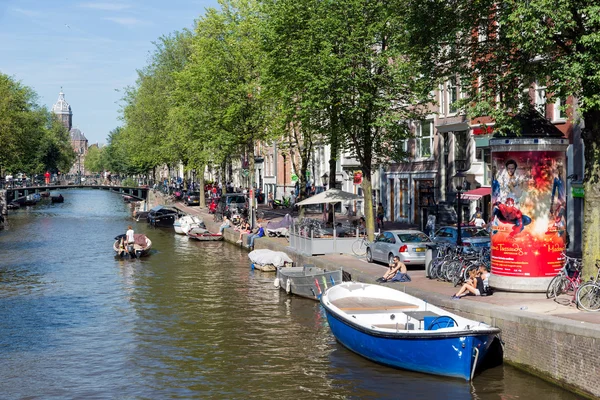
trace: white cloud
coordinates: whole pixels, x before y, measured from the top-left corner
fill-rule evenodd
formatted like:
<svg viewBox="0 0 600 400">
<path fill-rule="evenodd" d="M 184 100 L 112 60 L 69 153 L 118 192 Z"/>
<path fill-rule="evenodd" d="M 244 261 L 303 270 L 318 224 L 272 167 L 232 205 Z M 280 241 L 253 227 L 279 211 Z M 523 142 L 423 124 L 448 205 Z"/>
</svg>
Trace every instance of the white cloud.
<svg viewBox="0 0 600 400">
<path fill-rule="evenodd" d="M 144 21 L 140 20 L 136 18 L 128 17 L 106 17 L 105 20 L 111 21 L 124 26 L 133 26 L 145 24 Z"/>
<path fill-rule="evenodd" d="M 38 17 L 42 16 L 42 13 L 38 11 L 24 9 L 18 8 L 13 8 L 12 10 L 16 12 L 24 15 L 30 17 Z"/>
<path fill-rule="evenodd" d="M 86 8 L 108 11 L 118 11 L 130 8 L 130 5 L 120 3 L 98 2 L 92 2 L 88 3 L 83 3 L 79 4 L 79 7 Z"/>
</svg>

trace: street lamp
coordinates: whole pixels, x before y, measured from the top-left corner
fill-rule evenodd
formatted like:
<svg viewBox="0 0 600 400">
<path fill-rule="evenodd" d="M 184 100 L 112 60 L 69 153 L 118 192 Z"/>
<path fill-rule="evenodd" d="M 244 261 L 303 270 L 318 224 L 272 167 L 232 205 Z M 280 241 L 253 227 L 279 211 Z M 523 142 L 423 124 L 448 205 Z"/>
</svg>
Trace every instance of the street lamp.
<svg viewBox="0 0 600 400">
<path fill-rule="evenodd" d="M 326 187 L 329 181 L 329 176 L 327 172 L 325 172 L 322 176 L 322 183 L 324 187 Z"/>
<path fill-rule="evenodd" d="M 461 191 L 463 190 L 466 176 L 463 171 L 459 171 L 453 176 L 453 181 L 455 188 L 457 192 L 457 220 L 458 224 L 457 231 L 457 243 L 456 241 L 457 246 L 462 246 L 462 236 L 461 232 L 462 218 L 462 213 L 460 201 L 461 201 Z"/>
</svg>

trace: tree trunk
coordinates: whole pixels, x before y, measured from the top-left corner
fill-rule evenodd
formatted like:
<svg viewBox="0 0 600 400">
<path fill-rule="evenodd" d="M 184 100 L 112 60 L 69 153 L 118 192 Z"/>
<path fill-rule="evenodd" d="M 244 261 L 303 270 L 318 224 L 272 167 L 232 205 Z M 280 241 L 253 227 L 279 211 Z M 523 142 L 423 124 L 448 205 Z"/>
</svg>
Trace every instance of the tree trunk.
<svg viewBox="0 0 600 400">
<path fill-rule="evenodd" d="M 585 144 L 585 156 L 584 211 L 582 246 L 582 253 L 584 268 L 583 277 L 596 276 L 597 270 L 595 266 L 596 260 L 600 259 L 600 231 L 598 227 L 600 223 L 600 187 L 599 183 L 600 173 L 600 110 L 591 110 L 583 113 L 585 124 L 582 136 Z"/>
<path fill-rule="evenodd" d="M 367 234 L 369 241 L 373 241 L 374 237 L 375 222 L 374 218 L 372 196 L 372 185 L 371 176 L 372 176 L 370 168 L 365 168 L 364 165 L 362 170 L 363 176 L 363 180 L 361 186 L 363 190 L 364 202 L 365 218 L 365 222 Z"/>
<path fill-rule="evenodd" d="M 201 208 L 205 208 L 206 206 L 206 201 L 205 184 L 204 173 L 206 166 L 207 165 L 202 165 L 199 170 L 199 194 L 200 192 L 199 201 L 199 207 Z"/>
<path fill-rule="evenodd" d="M 248 166 L 249 172 L 248 176 L 249 182 L 248 192 L 249 198 L 249 205 L 248 209 L 249 213 L 249 220 L 253 228 L 256 224 L 255 216 L 254 201 L 256 194 L 255 192 L 256 188 L 254 187 L 255 179 L 255 174 L 254 145 L 254 141 L 252 136 L 248 144 L 248 155 L 247 153 L 248 161 Z"/>
</svg>

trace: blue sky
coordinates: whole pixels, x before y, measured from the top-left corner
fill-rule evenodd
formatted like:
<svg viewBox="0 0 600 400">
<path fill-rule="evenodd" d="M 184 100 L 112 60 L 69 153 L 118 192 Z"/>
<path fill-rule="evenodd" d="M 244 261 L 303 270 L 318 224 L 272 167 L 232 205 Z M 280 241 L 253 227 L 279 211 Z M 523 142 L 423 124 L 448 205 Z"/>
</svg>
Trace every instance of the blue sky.
<svg viewBox="0 0 600 400">
<path fill-rule="evenodd" d="M 31 87 L 39 96 L 38 103 L 50 109 L 55 102 L 62 87 L 66 99 L 73 109 L 73 126 L 79 128 L 91 143 L 105 143 L 109 132 L 121 124 L 119 117 L 119 106 L 123 88 L 134 84 L 137 76 L 136 70 L 144 67 L 154 47 L 152 43 L 161 36 L 186 28 L 193 28 L 194 20 L 203 15 L 207 7 L 218 7 L 217 0 L 121 0 L 96 1 L 48 0 L 0 0 L 0 71 Z"/>
</svg>

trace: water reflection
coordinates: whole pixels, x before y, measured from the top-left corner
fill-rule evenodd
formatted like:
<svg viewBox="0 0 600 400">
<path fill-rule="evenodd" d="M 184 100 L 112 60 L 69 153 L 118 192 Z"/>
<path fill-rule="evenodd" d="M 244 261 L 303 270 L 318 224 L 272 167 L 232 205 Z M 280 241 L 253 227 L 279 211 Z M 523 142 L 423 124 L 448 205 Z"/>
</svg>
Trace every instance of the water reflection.
<svg viewBox="0 0 600 400">
<path fill-rule="evenodd" d="M 473 385 L 460 381 L 395 370 L 372 363 L 352 353 L 335 342 L 319 304 L 310 300 L 289 296 L 273 286 L 274 274 L 250 270 L 246 252 L 228 243 L 190 241 L 170 230 L 130 221 L 127 207 L 118 195 L 101 191 L 72 190 L 63 192 L 66 201 L 61 204 L 43 204 L 10 215 L 9 228 L 0 232 L 0 339 L 0 373 L 4 378 L 0 385 L 4 398 L 200 398 L 231 399 L 292 398 L 363 399 L 404 398 L 497 399 L 537 397 L 570 399 L 574 397 L 556 387 L 508 367 L 501 367 L 486 371 L 475 379 Z M 137 260 L 115 258 L 112 251 L 113 237 L 124 232 L 128 224 L 153 239 L 153 254 L 146 258 Z"/>
</svg>

